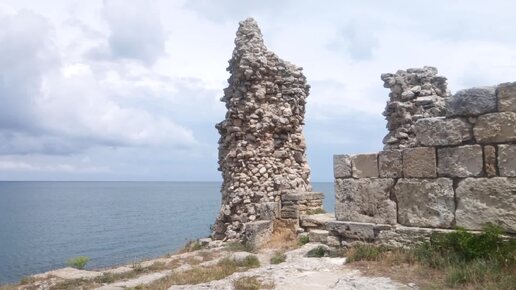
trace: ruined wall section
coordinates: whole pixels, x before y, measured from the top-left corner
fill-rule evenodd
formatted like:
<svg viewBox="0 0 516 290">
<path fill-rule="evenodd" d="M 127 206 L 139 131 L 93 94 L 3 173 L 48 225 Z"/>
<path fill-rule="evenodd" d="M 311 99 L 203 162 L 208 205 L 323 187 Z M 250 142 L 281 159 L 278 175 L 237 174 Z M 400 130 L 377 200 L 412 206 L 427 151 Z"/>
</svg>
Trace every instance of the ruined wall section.
<svg viewBox="0 0 516 290">
<path fill-rule="evenodd" d="M 251 18 L 241 22 L 235 38 L 235 48 L 227 69 L 231 75 L 228 81 L 229 85 L 224 91 L 224 95 L 221 100 L 225 103 L 227 110 L 225 119 L 216 126 L 220 134 L 219 145 L 219 168 L 223 177 L 221 210 L 213 229 L 213 237 L 219 239 L 240 239 L 246 223 L 258 220 L 272 220 L 278 215 L 282 194 L 311 191 L 310 178 L 310 170 L 307 164 L 305 151 L 306 147 L 303 130 L 306 99 L 310 91 L 301 68 L 282 60 L 272 52 L 267 50 L 264 44 L 261 32 L 256 22 Z"/>
<path fill-rule="evenodd" d="M 383 140 L 384 149 L 397 149 L 417 146 L 417 142 L 415 136 L 415 122 L 422 118 L 445 116 L 445 100 L 449 95 L 447 88 L 446 78 L 442 76 L 437 75 L 438 72 L 436 68 L 427 66 L 423 68 L 413 68 L 405 70 L 400 70 L 393 74 L 391 73 L 382 74 L 381 78 L 384 82 L 384 87 L 390 88 L 389 98 L 383 115 L 386 117 L 388 133 Z"/>
<path fill-rule="evenodd" d="M 413 125 L 414 137 L 410 148 L 388 149 L 375 154 L 334 155 L 334 168 L 336 195 L 336 220 L 326 224 L 326 228 L 331 234 L 343 239 L 360 239 L 396 245 L 410 243 L 437 230 L 447 231 L 457 227 L 462 227 L 468 230 L 482 230 L 487 223 L 499 225 L 510 235 L 516 235 L 516 82 L 501 84 L 495 87 L 473 88 L 460 91 L 445 99 L 444 117 L 419 118 Z"/>
</svg>

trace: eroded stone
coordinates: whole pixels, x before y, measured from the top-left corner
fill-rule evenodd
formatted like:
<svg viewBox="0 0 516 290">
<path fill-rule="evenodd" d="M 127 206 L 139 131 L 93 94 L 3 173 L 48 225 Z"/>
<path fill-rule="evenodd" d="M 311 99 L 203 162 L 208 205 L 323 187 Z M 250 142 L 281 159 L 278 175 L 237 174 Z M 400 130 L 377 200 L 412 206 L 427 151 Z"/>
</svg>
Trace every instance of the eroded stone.
<svg viewBox="0 0 516 290">
<path fill-rule="evenodd" d="M 435 148 L 431 147 L 418 147 L 416 148 L 410 148 L 403 150 L 403 176 L 406 178 L 429 178 L 437 176 L 436 163 L 436 157 Z"/>
<path fill-rule="evenodd" d="M 382 178 L 398 178 L 402 177 L 403 168 L 402 165 L 402 150 L 386 150 L 380 152 L 378 156 L 379 172 L 379 176 Z"/>
<path fill-rule="evenodd" d="M 495 87 L 485 87 L 483 88 L 472 88 L 459 91 L 455 94 L 446 99 L 446 117 L 465 116 L 475 116 L 496 111 L 497 101 L 495 91 Z"/>
<path fill-rule="evenodd" d="M 351 156 L 352 172 L 352 176 L 356 178 L 378 177 L 379 175 L 378 171 L 377 154 L 360 154 Z"/>
<path fill-rule="evenodd" d="M 453 183 L 451 179 L 445 178 L 439 178 L 435 179 L 400 179 L 394 188 L 394 192 L 398 203 L 398 223 L 408 226 L 435 227 L 447 228 L 451 227 L 454 217 L 455 204 L 454 199 Z"/>
<path fill-rule="evenodd" d="M 471 128 L 472 130 L 472 125 L 465 120 L 461 119 L 429 118 L 425 118 L 417 121 L 415 125 L 416 138 L 419 144 L 426 146 L 440 146 L 459 145 L 464 142 L 472 139 Z"/>
<path fill-rule="evenodd" d="M 335 213 L 337 220 L 342 221 L 385 223 L 392 224 L 396 223 L 396 204 L 390 197 L 391 190 L 394 185 L 394 179 L 380 178 L 363 178 L 359 179 L 336 179 L 336 206 Z"/>
<path fill-rule="evenodd" d="M 456 217 L 456 225 L 467 229 L 476 230 L 482 230 L 487 223 L 498 224 L 507 231 L 516 234 L 516 178 L 500 177 L 494 177 L 492 178 L 467 178 L 459 182 L 456 190 L 457 206 L 455 215 Z"/>
<path fill-rule="evenodd" d="M 473 129 L 474 135 L 477 141 L 478 142 L 483 144 L 488 143 L 498 143 L 511 142 L 516 141 L 516 112 L 500 112 L 498 113 L 492 113 L 484 115 L 478 117 L 477 121 Z"/>
<path fill-rule="evenodd" d="M 516 144 L 510 145 L 498 145 L 498 164 L 500 176 L 516 177 Z"/>
<path fill-rule="evenodd" d="M 498 107 L 498 111 L 509 111 L 516 112 L 516 82 L 511 82 L 513 83 L 506 83 L 500 84 L 497 88 Z"/>
<path fill-rule="evenodd" d="M 483 171 L 483 158 L 482 147 L 479 145 L 464 145 L 466 146 L 441 148 L 438 149 L 438 172 L 439 176 L 456 177 L 473 177 L 482 175 Z"/>
<path fill-rule="evenodd" d="M 333 157 L 334 169 L 334 177 L 337 178 L 347 178 L 352 176 L 351 161 L 351 159 L 349 155 L 334 155 Z"/>
</svg>

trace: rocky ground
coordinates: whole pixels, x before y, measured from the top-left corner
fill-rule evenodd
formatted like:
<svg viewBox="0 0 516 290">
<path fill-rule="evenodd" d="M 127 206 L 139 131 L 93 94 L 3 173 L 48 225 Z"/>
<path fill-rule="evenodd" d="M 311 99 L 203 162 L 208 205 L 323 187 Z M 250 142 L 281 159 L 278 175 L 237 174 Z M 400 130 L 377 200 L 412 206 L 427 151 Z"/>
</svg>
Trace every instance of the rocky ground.
<svg viewBox="0 0 516 290">
<path fill-rule="evenodd" d="M 388 278 L 364 276 L 360 271 L 346 264 L 346 258 L 340 257 L 306 257 L 309 251 L 318 247 L 327 247 L 320 244 L 310 243 L 296 249 L 284 252 L 285 261 L 278 264 L 271 264 L 271 258 L 278 255 L 276 250 L 268 249 L 253 253 L 232 249 L 226 244 L 218 242 L 212 242 L 204 245 L 202 249 L 124 266 L 115 268 L 96 271 L 79 270 L 71 268 L 65 268 L 37 275 L 24 279 L 23 285 L 2 286 L 0 289 L 88 289 L 109 290 L 132 289 L 232 289 L 294 289 L 298 290 L 309 289 L 406 289 L 417 288 L 413 283 L 406 285 L 396 282 Z M 186 279 L 195 279 L 194 276 L 204 272 L 217 271 L 214 267 L 222 260 L 226 258 L 235 261 L 243 261 L 250 256 L 256 256 L 260 262 L 260 266 L 248 267 L 241 267 L 234 273 L 230 272 L 221 279 L 195 284 L 171 285 L 179 280 L 173 280 L 185 273 Z M 258 288 L 244 288 L 252 285 L 238 286 L 238 282 L 250 283 L 246 279 L 253 281 L 259 281 Z"/>
</svg>

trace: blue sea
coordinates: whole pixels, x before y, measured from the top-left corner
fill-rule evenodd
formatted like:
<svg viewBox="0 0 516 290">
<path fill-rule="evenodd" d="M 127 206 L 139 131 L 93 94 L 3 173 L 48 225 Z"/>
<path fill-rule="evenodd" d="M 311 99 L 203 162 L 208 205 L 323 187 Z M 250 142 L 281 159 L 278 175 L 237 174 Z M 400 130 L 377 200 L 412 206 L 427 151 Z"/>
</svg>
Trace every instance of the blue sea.
<svg viewBox="0 0 516 290">
<path fill-rule="evenodd" d="M 220 183 L 216 182 L 0 182 L 0 284 L 17 281 L 25 276 L 65 266 L 65 261 L 71 257 L 80 256 L 87 256 L 91 259 L 86 268 L 107 267 L 159 256 L 178 250 L 187 240 L 209 236 L 210 226 L 218 214 L 220 203 Z M 325 193 L 325 207 L 329 212 L 334 210 L 334 189 L 332 183 L 313 183 L 314 190 Z"/>
</svg>

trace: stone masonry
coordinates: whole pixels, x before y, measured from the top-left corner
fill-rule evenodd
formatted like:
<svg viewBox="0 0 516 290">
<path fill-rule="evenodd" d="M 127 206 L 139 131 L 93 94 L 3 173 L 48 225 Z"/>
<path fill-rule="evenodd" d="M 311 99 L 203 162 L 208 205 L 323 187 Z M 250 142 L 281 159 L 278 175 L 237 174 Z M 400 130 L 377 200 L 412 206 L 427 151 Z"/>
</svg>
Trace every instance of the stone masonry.
<svg viewBox="0 0 516 290">
<path fill-rule="evenodd" d="M 221 101 L 225 103 L 227 110 L 225 119 L 216 126 L 220 134 L 219 145 L 219 169 L 223 176 L 221 210 L 212 230 L 212 236 L 216 239 L 242 240 L 249 235 L 242 232 L 253 228 L 252 222 L 273 220 L 283 214 L 296 218 L 296 215 L 309 209 L 322 207 L 322 194 L 311 193 L 310 172 L 305 153 L 306 146 L 303 131 L 306 99 L 310 91 L 301 68 L 283 60 L 267 49 L 264 44 L 261 32 L 255 20 L 250 18 L 241 22 L 236 35 L 234 51 L 227 70 L 230 72 L 229 85 L 225 90 Z M 283 195 L 286 203 L 285 210 L 281 211 Z M 267 227 L 267 222 L 261 222 L 258 227 L 263 228 Z"/>
<path fill-rule="evenodd" d="M 382 79 L 391 90 L 386 116 L 390 130 L 384 150 L 376 154 L 334 155 L 334 164 L 336 199 L 336 220 L 327 221 L 323 227 L 327 232 L 327 241 L 365 240 L 394 245 L 405 245 L 428 236 L 435 231 L 447 232 L 459 226 L 472 231 L 482 230 L 488 223 L 499 225 L 511 236 L 516 235 L 516 82 L 490 87 L 466 89 L 448 97 L 446 93 L 445 78 L 435 76 L 437 70 L 426 67 L 422 69 L 411 69 L 393 74 L 383 74 Z M 414 109 L 423 87 L 431 92 L 433 103 L 427 107 L 411 111 L 407 107 Z M 413 86 L 420 85 L 419 79 L 424 80 L 425 86 L 412 90 Z M 306 225 L 316 224 L 312 218 Z"/>
</svg>

